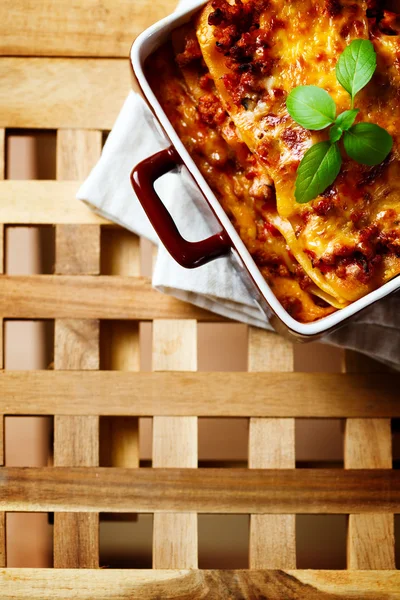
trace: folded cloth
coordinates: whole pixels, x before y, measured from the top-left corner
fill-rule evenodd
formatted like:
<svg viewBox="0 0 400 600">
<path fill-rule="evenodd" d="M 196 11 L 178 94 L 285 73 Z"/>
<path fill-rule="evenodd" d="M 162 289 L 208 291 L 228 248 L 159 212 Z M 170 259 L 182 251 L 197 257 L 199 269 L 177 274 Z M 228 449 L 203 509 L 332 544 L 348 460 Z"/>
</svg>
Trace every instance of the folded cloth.
<svg viewBox="0 0 400 600">
<path fill-rule="evenodd" d="M 99 161 L 78 191 L 77 198 L 85 202 L 97 213 L 158 245 L 158 253 L 153 276 L 153 286 L 160 291 L 214 312 L 228 318 L 267 329 L 271 327 L 236 272 L 230 257 L 221 258 L 194 270 L 187 270 L 178 265 L 167 252 L 159 240 L 132 189 L 130 181 L 130 173 L 133 167 L 145 158 L 168 146 L 169 142 L 141 97 L 131 91 L 125 102 L 113 128 L 108 137 Z M 325 337 L 323 342 L 359 351 L 396 369 L 400 369 L 400 319 L 398 297 L 392 295 L 371 307 L 338 331 Z M 184 167 L 178 171 L 169 173 L 158 180 L 156 190 L 182 233 L 190 242 L 207 237 L 214 232 L 196 205 L 195 199 L 202 200 L 202 196 Z"/>
<path fill-rule="evenodd" d="M 130 175 L 132 168 L 142 160 L 170 144 L 150 111 L 140 96 L 131 92 L 125 102 L 113 128 L 108 137 L 99 161 L 76 195 L 102 216 L 146 238 L 159 245 L 158 253 L 153 275 L 153 284 L 156 289 L 234 320 L 239 320 L 259 327 L 270 328 L 265 316 L 256 305 L 235 270 L 229 257 L 221 258 L 194 270 L 185 269 L 176 263 L 161 244 L 132 189 Z M 178 228 L 190 242 L 205 238 L 214 232 L 193 200 L 205 201 L 185 168 L 161 177 L 156 184 L 157 191 L 167 208 L 173 216 Z"/>
</svg>

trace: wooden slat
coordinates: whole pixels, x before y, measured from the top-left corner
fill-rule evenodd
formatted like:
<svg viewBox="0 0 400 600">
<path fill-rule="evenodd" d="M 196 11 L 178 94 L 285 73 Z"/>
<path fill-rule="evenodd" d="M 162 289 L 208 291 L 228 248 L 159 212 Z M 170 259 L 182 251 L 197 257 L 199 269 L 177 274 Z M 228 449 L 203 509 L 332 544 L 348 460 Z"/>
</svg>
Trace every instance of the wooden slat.
<svg viewBox="0 0 400 600">
<path fill-rule="evenodd" d="M 4 464 L 5 460 L 5 454 L 4 449 L 5 451 L 4 442 L 5 426 L 4 419 L 4 415 L 1 414 L 0 417 L 0 466 L 1 468 Z"/>
<path fill-rule="evenodd" d="M 101 420 L 101 429 L 102 464 L 106 466 L 139 468 L 139 423 L 138 418 L 116 417 Z M 139 323 L 122 322 L 115 322 L 103 323 L 102 346 L 103 361 L 102 368 L 120 371 L 140 371 L 140 352 Z M 128 231 L 120 229 L 103 231 L 102 242 L 102 272 L 108 275 L 140 276 L 140 255 L 139 238 Z"/>
<path fill-rule="evenodd" d="M 236 373 L 232 372 L 192 373 L 138 373 L 94 372 L 6 371 L 0 374 L 0 412 L 6 414 L 25 415 L 50 415 L 54 414 L 75 415 L 187 416 L 234 417 L 292 417 L 315 418 L 366 417 L 400 417 L 400 405 L 398 398 L 400 375 L 387 375 L 384 380 L 376 375 L 361 375 L 290 373 Z"/>
<path fill-rule="evenodd" d="M 84 227 L 77 225 L 57 225 L 56 230 L 56 256 L 55 273 L 67 275 L 71 274 L 76 275 L 98 275 L 100 271 L 100 227 L 95 225 Z M 94 166 L 100 157 L 102 146 L 102 131 L 72 130 L 58 130 L 57 135 L 56 171 L 58 180 L 83 180 Z"/>
<path fill-rule="evenodd" d="M 55 348 L 58 350 L 55 353 L 55 369 L 60 370 L 94 370 L 99 368 L 99 350 L 98 346 L 99 332 L 99 324 L 97 320 L 56 320 L 55 327 Z"/>
<path fill-rule="evenodd" d="M 376 514 L 368 515 L 350 514 L 348 524 L 347 551 L 347 564 L 349 569 L 395 569 L 394 514 Z M 345 468 L 354 469 L 392 469 L 392 448 L 391 425 L 390 419 L 348 419 L 346 423 L 345 436 Z M 346 357 L 346 370 L 354 372 L 365 372 L 364 358 L 353 353 L 349 353 Z"/>
<path fill-rule="evenodd" d="M 144 277 L 86 276 L 37 275 L 35 276 L 1 276 L 0 281 L 0 314 L 9 318 L 26 319 L 45 319 L 60 318 L 75 319 L 152 320 L 156 318 L 194 318 L 204 321 L 220 321 L 224 320 L 219 316 L 158 292 L 152 288 L 150 279 Z"/>
<path fill-rule="evenodd" d="M 90 131 L 86 129 L 82 130 L 68 130 L 58 129 L 57 134 L 56 171 L 58 180 L 77 181 L 84 180 L 88 175 L 97 162 L 100 156 L 102 147 L 102 132 L 97 130 Z"/>
<path fill-rule="evenodd" d="M 59 568 L 96 568 L 99 563 L 99 514 L 82 514 L 54 513 L 54 567 Z M 70 466 L 91 467 L 99 465 L 99 416 L 65 416 L 56 415 L 54 422 L 54 466 Z M 55 320 L 55 369 L 73 370 L 80 369 L 99 369 L 99 321 L 83 321 Z M 97 275 L 100 271 L 100 227 L 91 225 L 88 231 L 84 226 L 58 225 L 56 229 L 56 272 L 61 273 L 85 274 L 92 273 Z M 101 154 L 101 132 L 73 131 L 57 131 L 57 179 L 80 179 L 85 177 Z"/>
<path fill-rule="evenodd" d="M 191 568 L 195 570 L 198 566 L 198 543 L 197 514 L 188 512 L 181 514 L 155 514 L 153 525 L 153 568 L 158 569 Z M 180 467 L 196 469 L 197 465 L 198 444 L 197 440 L 198 430 L 197 417 L 153 417 L 153 468 L 169 468 Z M 176 370 L 181 371 L 197 371 L 197 322 L 188 321 L 155 321 L 153 325 L 153 370 L 158 371 Z M 159 395 L 163 394 L 162 387 Z"/>
<path fill-rule="evenodd" d="M 5 513 L 0 511 L 0 568 L 6 567 L 6 517 Z M 5 464 L 5 422 L 4 415 L 0 412 L 0 468 Z M 3 369 L 3 322 L 0 318 L 0 370 Z"/>
<path fill-rule="evenodd" d="M 348 568 L 353 569 L 395 569 L 394 514 L 380 514 L 366 515 L 350 514 L 348 528 Z M 346 424 L 345 441 L 345 467 L 355 469 L 362 468 L 379 469 L 392 467 L 391 428 L 389 419 L 348 419 Z"/>
<path fill-rule="evenodd" d="M 67 275 L 73 274 L 80 275 L 95 275 L 99 273 L 100 255 L 100 227 L 96 225 L 58 225 L 56 228 L 56 256 L 55 273 Z"/>
<path fill-rule="evenodd" d="M 81 599 L 108 600 L 131 600 L 154 600 L 158 598 L 169 598 L 175 600 L 200 600 L 204 598 L 208 600 L 249 600 L 265 598 L 269 600 L 297 600 L 301 598 L 305 600 L 348 600 L 353 597 L 359 600 L 400 600 L 400 571 L 379 572 L 347 571 L 255 571 L 145 570 L 124 570 L 110 569 L 88 570 L 24 569 L 0 570 L 0 596 L 9 600 L 24 600 L 28 597 L 32 600 L 71 600 Z"/>
<path fill-rule="evenodd" d="M 262 514 L 304 514 L 395 513 L 400 512 L 400 471 L 383 469 L 348 470 L 344 469 L 278 469 L 274 470 L 209 468 L 150 468 L 131 469 L 87 468 L 35 468 L 1 467 L 0 472 L 0 510 L 12 511 L 119 512 L 180 512 Z"/>
<path fill-rule="evenodd" d="M 80 183 L 73 181 L 32 181 L 6 180 L 0 182 L 0 222 L 10 224 L 20 225 L 73 224 L 105 224 L 109 222 L 94 213 L 85 203 L 77 201 L 75 197 Z"/>
<path fill-rule="evenodd" d="M 54 443 L 55 447 L 54 464 L 55 467 L 66 467 L 70 466 L 83 467 L 94 467 L 98 462 L 99 446 L 98 437 L 96 433 L 97 426 L 96 422 L 97 418 L 93 416 L 86 417 L 76 416 L 61 417 L 55 416 L 55 439 Z"/>
<path fill-rule="evenodd" d="M 88 514 L 80 513 L 56 512 L 54 516 L 54 567 L 59 568 L 94 568 L 98 566 L 99 541 L 98 536 L 98 514 L 94 512 Z M 98 462 L 99 451 L 98 446 L 98 417 L 64 417 L 55 416 L 55 433 L 54 458 L 55 466 L 74 465 L 85 467 L 95 466 Z"/>
<path fill-rule="evenodd" d="M 6 516 L 4 512 L 0 512 L 0 568 L 4 568 L 6 565 Z"/>
<path fill-rule="evenodd" d="M 164 1 L 160 0 L 150 3 L 145 0 L 139 0 L 131 3 L 124 0 L 89 0 L 72 4 L 66 0 L 59 0 L 55 3 L 46 2 L 3 0 L 0 11 L 0 54 L 12 56 L 17 55 L 29 56 L 33 55 L 62 56 L 127 57 L 133 41 L 139 33 L 155 22 L 173 11 L 177 3 L 173 0 Z"/>
<path fill-rule="evenodd" d="M 2 83 L 0 90 L 0 127 L 54 129 L 64 128 L 77 129 L 95 129 L 106 130 L 111 128 L 131 87 L 131 76 L 129 64 L 126 59 L 38 58 L 0 58 L 0 75 Z"/>
<path fill-rule="evenodd" d="M 4 180 L 5 176 L 5 130 L 4 128 L 0 128 L 0 180 Z"/>
<path fill-rule="evenodd" d="M 251 569 L 275 569 L 296 568 L 295 515 L 263 515 L 250 515 L 250 533 L 249 560 Z M 295 424 L 294 419 L 277 419 L 251 418 L 249 432 L 249 468 L 270 468 L 283 469 L 295 467 Z M 293 345 L 274 334 L 250 327 L 249 332 L 249 363 L 248 367 L 250 372 L 273 371 L 289 372 L 293 370 Z"/>
<path fill-rule="evenodd" d="M 4 512 L 0 512 L 0 567 L 6 567 L 6 516 Z M 5 422 L 4 415 L 0 412 L 0 468 L 5 464 Z M 5 175 L 5 130 L 0 128 L 0 181 L 4 179 Z M 4 260 L 4 245 L 5 241 L 4 236 L 4 226 L 2 221 L 0 218 L 0 275 L 4 273 L 4 269 L 5 265 Z M 1 313 L 0 316 L 0 371 L 4 368 L 3 358 L 4 345 L 3 334 L 3 321 Z"/>
</svg>

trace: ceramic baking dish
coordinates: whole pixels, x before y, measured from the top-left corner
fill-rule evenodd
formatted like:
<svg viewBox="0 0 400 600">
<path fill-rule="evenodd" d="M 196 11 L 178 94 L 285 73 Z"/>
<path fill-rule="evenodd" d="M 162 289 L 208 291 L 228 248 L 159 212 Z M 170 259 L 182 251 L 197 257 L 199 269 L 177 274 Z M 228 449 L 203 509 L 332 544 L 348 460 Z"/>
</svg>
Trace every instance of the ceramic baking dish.
<svg viewBox="0 0 400 600">
<path fill-rule="evenodd" d="M 131 64 L 136 78 L 146 100 L 171 142 L 170 147 L 148 158 L 134 168 L 132 174 L 132 184 L 143 207 L 162 242 L 174 259 L 184 267 L 194 268 L 225 255 L 232 254 L 234 263 L 259 308 L 277 331 L 300 341 L 311 341 L 344 324 L 347 320 L 372 304 L 400 288 L 400 277 L 395 278 L 347 307 L 317 321 L 310 323 L 301 323 L 291 317 L 277 299 L 262 276 L 258 268 L 217 199 L 182 143 L 155 96 L 146 78 L 144 64 L 147 57 L 166 41 L 173 30 L 188 21 L 206 2 L 199 0 L 188 10 L 177 11 L 144 31 L 135 41 L 131 50 Z M 202 193 L 219 224 L 220 232 L 203 241 L 193 243 L 185 240 L 179 232 L 173 220 L 154 190 L 154 183 L 158 178 L 182 164 L 186 166 Z"/>
</svg>

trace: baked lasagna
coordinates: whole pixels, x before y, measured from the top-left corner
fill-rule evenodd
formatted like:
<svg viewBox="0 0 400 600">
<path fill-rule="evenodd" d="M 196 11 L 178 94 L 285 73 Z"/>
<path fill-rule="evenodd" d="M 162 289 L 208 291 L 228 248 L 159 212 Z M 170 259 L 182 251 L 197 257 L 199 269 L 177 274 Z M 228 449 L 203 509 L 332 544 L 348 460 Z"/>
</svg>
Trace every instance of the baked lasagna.
<svg viewBox="0 0 400 600">
<path fill-rule="evenodd" d="M 400 116 L 400 18 L 371 0 L 211 0 L 189 23 L 174 31 L 169 41 L 148 58 L 146 68 L 148 80 L 172 125 L 226 212 L 273 292 L 291 316 L 303 323 L 315 321 L 369 293 L 400 273 L 400 163 L 399 140 Z M 370 83 L 357 95 L 358 121 L 372 121 L 387 130 L 393 138 L 393 149 L 384 162 L 373 168 L 359 164 L 343 154 L 342 170 L 333 184 L 308 204 L 297 204 L 294 194 L 296 175 L 301 159 L 312 144 L 327 139 L 327 131 L 307 131 L 291 118 L 286 107 L 287 96 L 295 86 L 317 85 L 330 92 L 340 112 L 349 108 L 349 96 L 337 82 L 335 68 L 339 56 L 353 39 L 371 39 L 377 55 L 377 69 Z"/>
</svg>

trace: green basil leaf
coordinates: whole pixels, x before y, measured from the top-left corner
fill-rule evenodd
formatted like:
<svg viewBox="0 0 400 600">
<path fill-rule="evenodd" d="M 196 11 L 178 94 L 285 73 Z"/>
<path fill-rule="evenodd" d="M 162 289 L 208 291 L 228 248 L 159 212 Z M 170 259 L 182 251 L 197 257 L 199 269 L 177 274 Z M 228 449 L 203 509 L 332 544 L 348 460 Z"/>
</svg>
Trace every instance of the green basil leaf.
<svg viewBox="0 0 400 600">
<path fill-rule="evenodd" d="M 387 157 L 391 150 L 393 145 L 393 140 L 389 133 L 384 129 L 373 123 L 359 123 L 350 128 L 344 135 L 344 146 L 347 153 L 351 158 L 362 164 L 370 166 L 374 166 L 379 164 Z"/>
<path fill-rule="evenodd" d="M 344 131 L 347 131 L 353 124 L 356 117 L 359 112 L 359 108 L 345 111 L 338 116 L 334 124 L 330 130 L 330 140 L 332 144 L 340 140 Z"/>
<path fill-rule="evenodd" d="M 295 193 L 295 198 L 298 203 L 306 203 L 320 195 L 330 185 L 334 182 L 340 171 L 342 161 L 340 151 L 337 144 L 332 144 L 329 142 L 321 142 L 314 145 L 306 152 L 298 168 L 297 175 Z"/>
<path fill-rule="evenodd" d="M 338 116 L 335 122 L 335 125 L 338 125 L 342 130 L 343 131 L 347 131 L 353 124 L 359 112 L 359 109 L 353 109 L 345 111 Z"/>
<path fill-rule="evenodd" d="M 299 86 L 293 89 L 289 95 L 286 102 L 287 109 L 291 117 L 299 124 L 305 128 L 311 130 L 319 130 L 323 129 L 334 122 L 336 114 L 336 106 L 332 97 L 324 90 L 316 86 Z"/>
<path fill-rule="evenodd" d="M 330 130 L 329 134 L 330 142 L 333 144 L 339 141 L 341 138 L 343 134 L 343 129 L 341 129 L 339 125 L 335 124 L 334 124 Z"/>
<path fill-rule="evenodd" d="M 342 86 L 351 96 L 353 102 L 356 95 L 371 79 L 376 69 L 377 64 L 375 51 L 373 45 L 369 40 L 361 39 L 355 39 L 347 47 L 341 55 L 336 66 L 336 75 L 339 82 Z"/>
</svg>

